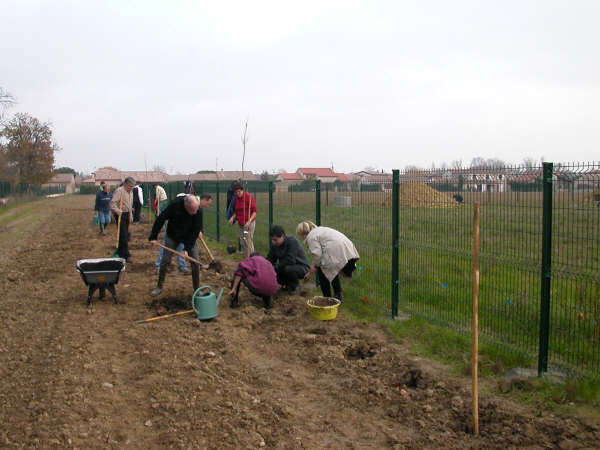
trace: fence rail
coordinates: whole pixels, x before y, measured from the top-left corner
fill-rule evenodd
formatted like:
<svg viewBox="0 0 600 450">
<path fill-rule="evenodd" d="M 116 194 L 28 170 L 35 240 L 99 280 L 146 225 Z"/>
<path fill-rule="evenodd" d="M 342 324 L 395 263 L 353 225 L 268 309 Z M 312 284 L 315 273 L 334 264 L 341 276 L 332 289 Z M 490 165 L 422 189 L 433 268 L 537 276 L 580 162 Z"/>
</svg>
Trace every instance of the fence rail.
<svg viewBox="0 0 600 450">
<path fill-rule="evenodd" d="M 582 375 L 599 376 L 600 362 L 600 164 L 546 165 L 542 167 L 517 167 L 486 169 L 437 170 L 413 172 L 395 171 L 367 188 L 356 182 L 335 186 L 318 182 L 304 183 L 301 189 L 275 190 L 272 182 L 248 182 L 245 189 L 255 197 L 258 211 L 254 245 L 258 251 L 267 252 L 269 247 L 269 226 L 279 224 L 292 236 L 299 221 L 310 220 L 340 230 L 354 242 L 361 256 L 354 280 L 344 286 L 348 301 L 360 302 L 391 316 L 403 311 L 466 334 L 470 333 L 472 290 L 472 224 L 474 203 L 480 203 L 480 264 L 481 280 L 479 297 L 480 333 L 482 338 L 538 361 L 538 370 L 544 371 L 551 367 L 561 367 Z M 218 199 L 205 214 L 205 233 L 223 242 L 237 243 L 237 233 L 224 220 L 229 182 L 195 182 L 195 194 L 209 193 Z M 169 183 L 165 187 L 170 200 L 183 190 L 183 183 Z"/>
</svg>

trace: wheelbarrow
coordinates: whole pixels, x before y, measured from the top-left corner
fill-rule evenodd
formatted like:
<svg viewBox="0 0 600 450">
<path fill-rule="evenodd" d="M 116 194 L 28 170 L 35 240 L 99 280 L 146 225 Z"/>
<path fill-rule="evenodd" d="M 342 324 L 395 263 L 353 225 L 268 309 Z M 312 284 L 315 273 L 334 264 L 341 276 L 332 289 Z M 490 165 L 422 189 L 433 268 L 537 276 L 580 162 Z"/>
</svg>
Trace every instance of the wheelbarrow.
<svg viewBox="0 0 600 450">
<path fill-rule="evenodd" d="M 104 298 L 106 289 L 112 294 L 114 304 L 118 304 L 115 286 L 118 283 L 121 272 L 125 271 L 126 263 L 124 258 L 99 258 L 97 259 L 86 259 L 78 260 L 76 264 L 76 269 L 80 274 L 88 289 L 87 306 L 91 305 L 92 297 L 95 291 L 99 289 L 99 299 Z"/>
</svg>

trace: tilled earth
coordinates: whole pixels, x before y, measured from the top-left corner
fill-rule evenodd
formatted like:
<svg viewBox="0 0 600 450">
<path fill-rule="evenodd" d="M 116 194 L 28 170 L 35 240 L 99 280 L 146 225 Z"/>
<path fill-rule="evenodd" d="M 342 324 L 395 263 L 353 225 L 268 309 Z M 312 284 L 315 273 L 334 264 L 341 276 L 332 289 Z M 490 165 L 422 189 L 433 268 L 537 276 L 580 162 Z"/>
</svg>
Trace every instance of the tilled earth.
<svg viewBox="0 0 600 450">
<path fill-rule="evenodd" d="M 0 447 L 139 448 L 511 448 L 597 448 L 600 444 L 600 426 L 590 419 L 543 417 L 499 397 L 482 396 L 480 403 L 480 436 L 470 434 L 470 380 L 451 377 L 439 364 L 414 357 L 377 325 L 353 322 L 342 313 L 332 322 L 318 322 L 309 315 L 303 297 L 277 296 L 273 309 L 268 311 L 242 287 L 239 309 L 230 310 L 226 296 L 221 302 L 217 319 L 202 322 L 189 315 L 135 326 L 134 321 L 190 308 L 191 278 L 174 270 L 168 274 L 163 294 L 156 300 L 148 296 L 157 281 L 153 263 L 157 251 L 146 242 L 150 224 L 132 226 L 133 264 L 129 264 L 116 289 L 123 304 L 113 306 L 109 293 L 102 301 L 95 298 L 92 309 L 85 306 L 87 290 L 74 266 L 77 259 L 111 256 L 115 243 L 115 226 L 110 226 L 108 236 L 100 236 L 91 224 L 93 198 L 88 196 L 72 196 L 35 203 L 39 221 L 18 220 L 0 230 L 0 292 Z M 201 272 L 201 282 L 217 290 L 227 285 L 236 262 L 220 254 L 227 273 Z"/>
</svg>

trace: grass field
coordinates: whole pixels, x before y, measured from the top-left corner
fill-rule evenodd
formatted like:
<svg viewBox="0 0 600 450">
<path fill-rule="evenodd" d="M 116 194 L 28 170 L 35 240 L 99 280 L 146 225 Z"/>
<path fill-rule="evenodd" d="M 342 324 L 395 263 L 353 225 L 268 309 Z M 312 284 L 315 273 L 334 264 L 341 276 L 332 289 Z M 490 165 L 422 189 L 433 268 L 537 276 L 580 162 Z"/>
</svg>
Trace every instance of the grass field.
<svg viewBox="0 0 600 450">
<path fill-rule="evenodd" d="M 472 300 L 472 246 L 473 200 L 481 201 L 481 241 L 480 330 L 483 339 L 499 344 L 506 349 L 529 356 L 532 366 L 537 360 L 540 307 L 542 223 L 541 195 L 537 193 L 481 193 L 467 196 L 464 204 L 448 208 L 420 207 L 400 207 L 400 254 L 398 286 L 401 310 L 465 333 L 470 331 Z M 573 369 L 578 373 L 595 374 L 600 368 L 600 279 L 597 271 L 600 266 L 600 210 L 593 202 L 577 203 L 572 194 L 558 193 L 554 197 L 553 226 L 550 352 L 549 364 Z M 361 256 L 355 278 L 343 284 L 349 302 L 360 302 L 365 308 L 381 310 L 385 314 L 391 313 L 392 269 L 392 223 L 391 206 L 391 193 L 373 192 L 352 193 L 352 207 L 333 207 L 333 197 L 340 194 L 322 193 L 321 224 L 340 230 L 353 240 Z M 296 226 L 302 220 L 315 220 L 315 193 L 274 193 L 273 223 L 282 225 L 289 234 L 294 234 Z M 255 196 L 259 210 L 255 238 L 256 249 L 266 254 L 268 250 L 268 194 L 258 192 Z M 220 217 L 220 241 L 237 244 L 236 231 Z M 207 233 L 216 237 L 216 213 L 214 205 L 205 215 Z M 222 212 L 226 201 L 224 193 L 220 199 Z"/>
</svg>

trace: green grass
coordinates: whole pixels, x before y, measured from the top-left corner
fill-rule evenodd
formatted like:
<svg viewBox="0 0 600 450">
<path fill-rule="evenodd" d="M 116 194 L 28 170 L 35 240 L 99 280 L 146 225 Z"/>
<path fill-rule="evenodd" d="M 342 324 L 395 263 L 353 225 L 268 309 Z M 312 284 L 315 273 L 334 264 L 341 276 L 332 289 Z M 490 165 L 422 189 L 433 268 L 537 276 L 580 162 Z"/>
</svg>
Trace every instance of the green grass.
<svg viewBox="0 0 600 450">
<path fill-rule="evenodd" d="M 539 336 L 541 257 L 541 205 L 526 198 L 522 201 L 515 195 L 507 194 L 496 201 L 483 203 L 481 209 L 481 228 L 479 321 L 482 340 L 495 344 L 508 354 L 524 356 L 529 367 L 536 367 Z M 450 208 L 400 207 L 399 288 L 399 308 L 418 320 L 440 325 L 463 336 L 469 336 L 472 310 L 472 238 L 473 208 L 470 203 Z M 561 366 L 581 374 L 596 376 L 600 368 L 600 279 L 597 274 L 600 266 L 600 210 L 593 205 L 555 202 L 553 224 L 550 354 L 549 365 Z M 383 193 L 365 193 L 352 199 L 362 203 L 346 208 L 332 206 L 334 193 L 329 193 L 329 205 L 322 196 L 322 224 L 340 230 L 353 240 L 361 256 L 359 267 L 351 282 L 343 282 L 348 304 L 367 315 L 370 311 L 383 317 L 391 314 L 392 268 L 391 207 L 382 206 Z M 281 225 L 293 236 L 299 221 L 315 219 L 314 193 L 294 194 L 282 193 L 275 196 L 273 223 Z M 255 241 L 256 250 L 268 252 L 268 194 L 259 192 L 256 196 L 258 213 Z M 220 241 L 237 245 L 236 228 L 227 226 L 223 214 L 220 218 Z M 205 231 L 211 237 L 216 237 L 216 210 L 214 205 L 205 215 Z M 222 193 L 220 200 L 222 213 L 226 197 Z M 439 354 L 448 353 L 442 346 Z"/>
</svg>

